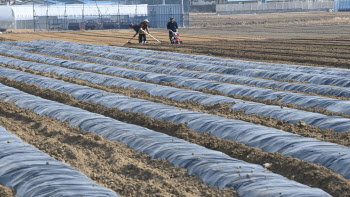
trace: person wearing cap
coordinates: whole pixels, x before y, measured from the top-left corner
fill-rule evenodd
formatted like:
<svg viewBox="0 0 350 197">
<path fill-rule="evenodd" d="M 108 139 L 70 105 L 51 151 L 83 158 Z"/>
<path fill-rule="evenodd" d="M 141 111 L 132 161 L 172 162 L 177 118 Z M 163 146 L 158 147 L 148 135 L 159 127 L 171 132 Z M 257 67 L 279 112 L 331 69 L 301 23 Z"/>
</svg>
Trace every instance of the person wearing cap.
<svg viewBox="0 0 350 197">
<path fill-rule="evenodd" d="M 167 25 L 167 28 L 169 32 L 169 37 L 170 41 L 172 41 L 173 33 L 174 31 L 174 33 L 177 32 L 178 26 L 176 20 L 175 22 L 173 17 L 170 17 L 170 20 Z"/>
<path fill-rule="evenodd" d="M 148 24 L 149 23 L 148 19 L 145 19 L 144 21 L 139 24 L 138 25 L 139 29 L 140 27 L 139 34 L 139 43 L 146 43 L 146 31 L 149 35 L 149 31 Z"/>
</svg>

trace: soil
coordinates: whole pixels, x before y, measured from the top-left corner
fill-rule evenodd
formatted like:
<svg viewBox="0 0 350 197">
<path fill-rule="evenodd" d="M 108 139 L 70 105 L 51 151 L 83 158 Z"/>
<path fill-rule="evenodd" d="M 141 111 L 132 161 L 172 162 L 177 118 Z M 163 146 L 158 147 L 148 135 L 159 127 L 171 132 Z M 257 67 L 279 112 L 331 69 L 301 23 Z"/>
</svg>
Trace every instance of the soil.
<svg viewBox="0 0 350 197">
<path fill-rule="evenodd" d="M 346 132 L 335 132 L 330 129 L 321 129 L 317 126 L 307 125 L 302 126 L 298 124 L 294 124 L 282 121 L 276 118 L 272 118 L 257 114 L 245 114 L 244 110 L 233 111 L 231 107 L 226 103 L 222 103 L 214 105 L 203 105 L 196 101 L 176 101 L 165 97 L 157 96 L 151 96 L 148 92 L 141 90 L 136 90 L 129 88 L 125 88 L 117 86 L 108 86 L 101 84 L 94 84 L 90 82 L 73 78 L 58 76 L 52 73 L 40 72 L 27 69 L 21 69 L 10 66 L 7 67 L 31 73 L 61 80 L 68 82 L 90 87 L 128 96 L 147 100 L 177 107 L 220 116 L 228 118 L 241 120 L 282 130 L 307 137 L 310 137 L 325 141 L 350 147 L 350 131 Z M 0 77 L 0 82 L 6 85 L 14 87 L 26 92 L 34 87 L 36 87 L 25 83 L 16 81 L 8 78 Z M 38 96 L 50 99 L 51 98 L 49 94 L 39 94 Z"/>
<path fill-rule="evenodd" d="M 15 197 L 15 191 L 9 188 L 2 185 L 0 185 L 0 196 L 3 197 Z"/>
<path fill-rule="evenodd" d="M 292 13 L 237 15 L 191 14 L 191 28 L 180 29 L 180 36 L 183 41 L 183 45 L 170 45 L 166 29 L 151 29 L 151 34 L 163 42 L 161 44 L 149 39 L 149 43 L 140 45 L 134 39 L 131 44 L 125 44 L 133 35 L 132 30 L 76 31 L 48 32 L 35 32 L 28 30 L 12 30 L 0 35 L 0 40 L 33 40 L 40 39 L 72 41 L 77 42 L 131 47 L 194 54 L 217 56 L 227 58 L 280 63 L 346 68 L 350 68 L 350 12 L 335 13 L 317 12 L 308 13 Z M 122 196 L 238 196 L 232 188 L 220 189 L 206 185 L 196 176 L 188 176 L 185 169 L 173 166 L 165 160 L 151 159 L 148 155 L 139 153 L 118 142 L 113 142 L 101 136 L 69 126 L 68 122 L 62 122 L 46 116 L 40 116 L 29 110 L 21 109 L 13 104 L 0 101 L 0 125 L 51 156 L 76 168 L 97 183 L 112 189 Z M 135 114 L 131 112 L 121 112 L 116 109 L 109 109 L 97 104 L 75 99 L 70 95 L 51 90 L 45 90 L 36 86 L 0 77 L 0 82 L 32 94 L 97 113 L 119 120 L 145 127 L 195 143 L 213 150 L 219 150 L 232 157 L 256 164 L 272 163 L 270 171 L 307 185 L 320 188 L 334 196 L 350 196 L 350 180 L 349 180 L 325 167 L 276 153 L 270 153 L 230 140 L 226 140 L 189 130 L 186 125 L 154 119 L 141 114 Z M 91 83 L 84 81 L 26 69 L 21 69 L 24 71 L 133 97 L 140 98 L 188 109 L 246 121 L 280 129 L 293 133 L 339 144 L 350 147 L 350 132 L 338 133 L 331 130 L 323 130 L 313 126 L 289 124 L 279 120 L 254 114 L 245 115 L 243 111 L 234 112 L 225 104 L 207 106 L 191 101 L 180 102 L 161 97 L 152 96 L 143 91 Z M 313 112 L 312 108 L 304 108 L 272 101 L 263 101 L 251 98 L 233 96 L 235 98 L 300 109 Z M 13 196 L 13 190 L 0 186 L 0 196 Z M 322 109 L 314 111 L 328 115 L 347 115 L 331 113 Z M 218 91 L 198 90 L 206 93 L 224 95 Z M 187 89 L 168 83 L 161 83 L 165 85 Z M 143 81 L 134 77 L 133 80 Z"/>
<path fill-rule="evenodd" d="M 279 88 L 261 86 L 251 85 L 240 83 L 228 81 L 210 80 L 212 81 L 216 81 L 221 83 L 225 83 L 243 85 L 252 87 L 256 87 L 266 89 L 270 89 L 280 91 L 291 92 L 295 93 L 308 94 L 318 96 L 331 98 L 345 100 L 350 100 L 350 98 L 348 97 L 331 95 L 329 94 L 321 94 L 313 92 L 303 91 L 299 91 L 287 90 Z M 63 59 L 68 59 L 68 60 L 85 62 L 92 63 L 100 64 L 102 63 L 79 59 L 75 59 L 64 56 L 60 56 L 52 55 L 45 53 L 38 52 L 34 52 L 34 53 L 42 55 L 50 56 Z M 277 81 L 290 82 L 309 83 L 307 82 L 294 80 L 296 79 L 286 81 L 282 79 L 278 79 L 280 80 L 264 77 L 264 79 Z M 203 71 L 205 72 L 222 74 L 222 73 L 197 69 L 182 68 L 180 69 L 195 71 Z M 141 69 L 123 66 L 113 65 L 112 66 L 129 69 L 144 71 L 149 72 L 149 71 Z M 27 59 L 19 57 L 13 56 L 11 56 L 18 59 L 22 59 L 28 61 L 35 61 L 33 60 Z M 10 56 L 8 55 L 0 52 L 0 55 L 5 56 Z M 108 59 L 115 60 L 119 60 L 121 59 L 109 58 L 105 58 Z M 159 72 L 153 72 L 156 73 L 167 74 L 169 73 Z M 88 71 L 92 72 L 96 71 L 90 70 Z M 261 78 L 258 76 L 254 77 L 257 78 Z M 105 73 L 103 74 L 107 74 L 109 73 Z M 86 54 L 81 54 L 84 55 Z M 134 62 L 137 63 L 139 62 Z"/>
<path fill-rule="evenodd" d="M 186 170 L 179 167 L 175 167 L 164 159 L 151 159 L 149 155 L 140 153 L 119 142 L 110 140 L 97 134 L 86 131 L 80 131 L 79 127 L 69 126 L 68 122 L 62 122 L 47 116 L 37 115 L 33 111 L 22 109 L 9 102 L 0 101 L 1 106 L 0 111 L 0 125 L 18 136 L 23 140 L 32 145 L 56 159 L 64 162 L 82 172 L 98 184 L 109 188 L 115 191 L 122 196 L 222 196 L 236 196 L 236 192 L 231 188 L 225 188 L 220 190 L 216 187 L 212 187 L 205 184 L 197 177 L 188 175 Z"/>
<path fill-rule="evenodd" d="M 350 115 L 344 114 L 346 113 L 341 113 L 331 112 L 324 108 L 314 108 L 314 106 L 306 107 L 299 106 L 295 104 L 278 102 L 280 101 L 278 100 L 267 100 L 256 98 L 251 97 L 249 96 L 233 95 L 229 95 L 223 92 L 216 90 L 199 89 L 195 89 L 188 87 L 180 86 L 174 83 L 166 82 L 160 82 L 160 83 L 152 81 L 145 80 L 135 77 L 131 77 L 118 75 L 110 73 L 100 71 L 96 71 L 89 69 L 84 69 L 76 68 L 76 70 L 86 71 L 100 74 L 120 77 L 133 80 L 149 83 L 157 84 L 161 85 L 174 87 L 182 89 L 186 89 L 198 91 L 209 94 L 220 95 L 230 97 L 237 99 L 245 100 L 254 102 L 263 103 L 269 105 L 274 105 L 283 107 L 287 107 L 311 112 L 320 113 L 325 115 L 334 116 L 341 116 L 346 118 L 350 118 Z M 40 63 L 46 63 L 44 62 L 40 62 L 29 59 L 11 55 L 0 53 L 0 55 L 11 57 L 19 59 L 26 61 L 32 61 Z M 3 65 L 6 67 L 17 69 L 19 68 L 17 67 L 16 67 L 8 65 Z M 20 69 L 23 70 L 27 70 L 31 73 L 30 69 Z M 55 65 L 55 66 L 59 66 L 67 68 L 69 67 L 67 67 L 59 65 Z M 43 73 L 45 72 L 41 72 L 39 73 Z"/>
<path fill-rule="evenodd" d="M 188 193 L 178 193 L 182 191 L 197 191 L 191 195 L 211 196 L 214 194 L 220 196 L 235 194 L 232 189 L 225 188 L 216 194 L 217 188 L 201 184 L 194 188 L 196 184 L 190 184 L 191 189 L 183 188 L 188 183 L 181 184 L 185 180 L 194 182 L 191 178 L 196 180 L 197 184 L 201 183 L 196 177 L 186 175 L 186 170 L 172 166 L 164 160 L 150 160 L 149 156 L 135 152 L 118 142 L 111 142 L 106 138 L 85 131 L 79 132 L 77 127 L 69 126 L 67 121 L 63 123 L 47 116 L 36 115 L 33 111 L 21 109 L 13 104 L 1 101 L 0 122 L 7 129 L 55 158 L 65 162 L 81 171 L 98 183 L 114 190 L 120 194 L 127 196 L 131 195 L 148 194 L 149 190 L 158 192 L 164 183 L 171 191 L 163 190 L 164 194 L 181 195 L 188 195 Z M 307 185 L 320 188 L 334 196 L 345 196 L 350 195 L 350 181 L 342 176 L 323 166 L 283 155 L 279 153 L 267 153 L 258 148 L 250 147 L 238 142 L 209 136 L 209 134 L 202 134 L 186 128 L 185 124 L 174 123 L 148 117 L 139 113 L 121 112 L 115 108 L 107 108 L 97 104 L 75 99 L 70 95 L 58 91 L 48 90 L 21 82 L 16 82 L 13 86 L 28 93 L 100 114 L 125 122 L 138 125 L 182 139 L 211 149 L 220 151 L 234 158 L 257 164 L 272 163 L 272 166 L 268 170 Z M 142 163 L 147 161 L 148 165 L 155 164 L 159 168 L 147 168 L 147 172 L 140 173 L 142 167 Z M 121 183 L 124 176 L 129 178 L 130 185 Z M 159 167 L 161 161 L 165 163 L 161 171 Z M 169 186 L 175 181 L 178 185 L 174 187 Z M 141 181 L 147 181 L 148 185 L 144 185 Z M 168 178 L 174 176 L 179 179 Z M 146 193 L 132 193 L 137 191 Z M 136 161 L 137 165 L 131 162 Z M 9 83 L 11 80 L 6 79 Z"/>
<path fill-rule="evenodd" d="M 180 28 L 180 36 L 183 41 L 183 45 L 171 45 L 168 40 L 168 35 L 165 29 L 151 29 L 151 34 L 163 42 L 159 44 L 149 38 L 149 44 L 138 45 L 136 40 L 132 40 L 132 44 L 126 44 L 133 34 L 132 30 L 112 30 L 90 31 L 40 32 L 35 33 L 28 31 L 18 30 L 13 33 L 4 34 L 0 35 L 0 39 L 13 40 L 34 40 L 38 39 L 61 40 L 78 42 L 133 47 L 175 52 L 217 56 L 236 59 L 307 65 L 350 68 L 349 53 L 350 55 L 350 12 L 344 12 L 331 13 L 321 12 L 309 12 L 307 13 L 288 13 L 237 15 L 191 14 L 191 28 Z"/>
</svg>

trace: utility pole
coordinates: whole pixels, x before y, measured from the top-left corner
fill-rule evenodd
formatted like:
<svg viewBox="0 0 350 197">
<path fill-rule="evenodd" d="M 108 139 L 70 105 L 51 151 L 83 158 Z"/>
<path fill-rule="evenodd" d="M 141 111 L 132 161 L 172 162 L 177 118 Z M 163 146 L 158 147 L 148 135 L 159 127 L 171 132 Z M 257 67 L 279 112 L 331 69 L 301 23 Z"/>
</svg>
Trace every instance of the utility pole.
<svg viewBox="0 0 350 197">
<path fill-rule="evenodd" d="M 36 28 L 35 19 L 35 11 L 34 4 L 34 0 L 33 1 L 33 28 L 35 33 Z"/>
<path fill-rule="evenodd" d="M 67 16 L 66 6 L 66 2 L 65 3 L 64 19 L 64 29 L 67 30 L 68 29 Z"/>
<path fill-rule="evenodd" d="M 120 2 L 118 2 L 118 7 L 117 20 L 119 24 L 119 30 L 121 27 L 121 23 L 120 10 Z"/>
<path fill-rule="evenodd" d="M 102 22 L 102 15 L 97 3 L 97 1 L 95 0 L 95 3 L 98 10 L 98 14 L 101 22 Z"/>
<path fill-rule="evenodd" d="M 47 5 L 46 16 L 46 29 L 49 30 L 49 17 L 48 8 L 49 6 L 47 1 Z"/>
<path fill-rule="evenodd" d="M 185 21 L 184 8 L 184 0 L 181 0 L 182 14 L 182 18 L 183 26 L 185 29 Z"/>
<path fill-rule="evenodd" d="M 84 0 L 83 0 L 83 4 L 82 13 L 82 23 L 81 24 L 85 23 L 84 22 L 84 4 L 85 4 Z"/>
</svg>

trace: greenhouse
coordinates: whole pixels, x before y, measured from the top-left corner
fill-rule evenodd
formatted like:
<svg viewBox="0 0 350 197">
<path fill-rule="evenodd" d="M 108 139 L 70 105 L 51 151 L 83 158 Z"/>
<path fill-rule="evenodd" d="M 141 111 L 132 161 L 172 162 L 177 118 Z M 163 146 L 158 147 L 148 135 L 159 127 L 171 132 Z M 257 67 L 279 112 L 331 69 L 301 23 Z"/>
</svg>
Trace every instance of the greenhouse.
<svg viewBox="0 0 350 197">
<path fill-rule="evenodd" d="M 148 9 L 146 4 L 132 5 L 120 5 L 116 4 L 102 5 L 96 5 L 72 4 L 67 5 L 38 5 L 4 6 L 0 6 L 0 26 L 4 28 L 13 29 L 31 29 L 35 28 L 40 29 L 54 29 L 61 25 L 61 29 L 65 29 L 69 23 L 80 23 L 86 20 L 105 19 L 120 20 L 139 17 L 144 19 L 148 14 Z"/>
</svg>

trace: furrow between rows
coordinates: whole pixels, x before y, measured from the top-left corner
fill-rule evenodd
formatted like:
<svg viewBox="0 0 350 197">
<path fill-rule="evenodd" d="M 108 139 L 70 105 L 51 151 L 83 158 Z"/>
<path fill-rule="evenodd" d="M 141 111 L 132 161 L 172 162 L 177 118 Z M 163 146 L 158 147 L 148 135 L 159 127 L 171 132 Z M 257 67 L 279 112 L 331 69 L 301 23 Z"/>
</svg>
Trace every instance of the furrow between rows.
<svg viewBox="0 0 350 197">
<path fill-rule="evenodd" d="M 91 63 L 95 63 L 126 68 L 130 68 L 150 72 L 195 78 L 242 85 L 272 89 L 279 91 L 289 91 L 299 93 L 304 93 L 333 98 L 346 100 L 350 100 L 350 92 L 349 88 L 336 86 L 326 85 L 307 84 L 305 83 L 293 82 L 275 81 L 270 79 L 251 77 L 233 75 L 211 72 L 196 71 L 192 69 L 183 69 L 160 65 L 153 65 L 124 61 L 114 59 L 105 58 L 89 55 L 76 54 L 77 49 L 67 48 L 61 48 L 57 46 L 53 48 L 43 47 L 43 45 L 37 46 L 35 45 L 36 48 L 26 48 L 16 47 L 9 45 L 5 45 L 3 51 L 7 49 L 16 49 L 48 55 L 70 60 L 85 61 Z M 85 52 L 82 48 L 79 52 Z"/>
<path fill-rule="evenodd" d="M 70 77 L 59 76 L 53 73 L 49 73 L 42 71 L 36 71 L 29 69 L 12 66 L 8 66 L 9 68 L 23 71 L 37 75 L 44 76 L 65 81 L 66 82 L 73 83 L 93 88 L 124 95 L 130 97 L 143 99 L 155 102 L 173 106 L 184 109 L 216 115 L 228 118 L 241 120 L 259 125 L 262 125 L 279 129 L 306 137 L 311 137 L 316 139 L 346 146 L 350 146 L 350 132 L 335 132 L 329 129 L 321 129 L 315 126 L 299 124 L 294 124 L 282 121 L 278 119 L 268 117 L 252 113 L 253 114 L 245 114 L 244 110 L 233 111 L 231 106 L 226 103 L 223 103 L 211 105 L 203 105 L 195 101 L 180 101 L 172 100 L 166 97 L 154 96 L 143 90 L 134 90 L 130 88 L 125 88 L 121 86 L 109 86 L 102 84 L 95 84 L 85 80 L 81 80 Z M 18 81 L 14 83 L 10 83 L 6 78 L 0 77 L 1 81 L 6 85 L 9 85 L 13 87 L 20 88 L 20 86 L 17 86 Z"/>
<path fill-rule="evenodd" d="M 253 98 L 249 101 L 258 101 L 263 103 L 267 101 L 271 101 L 275 104 L 281 103 L 290 107 L 296 105 L 304 110 L 313 111 L 326 114 L 327 116 L 327 111 L 346 117 L 350 115 L 350 101 L 341 100 L 315 96 L 295 93 L 271 90 L 239 85 L 221 83 L 217 82 L 191 78 L 187 77 L 175 76 L 163 74 L 159 74 L 146 72 L 109 66 L 98 64 L 87 63 L 76 61 L 66 60 L 38 54 L 34 54 L 26 52 L 16 51 L 11 52 L 9 51 L 5 54 L 23 56 L 30 59 L 41 62 L 45 62 L 56 65 L 70 68 L 106 73 L 118 76 L 126 76 L 130 78 L 136 77 L 148 82 L 159 83 L 172 83 L 179 87 L 183 86 L 184 87 L 204 91 L 214 91 L 214 94 L 220 94 L 231 96 L 242 96 L 249 100 L 249 96 Z M 3 60 L 2 63 L 6 63 Z"/>
<path fill-rule="evenodd" d="M 279 80 L 279 79 L 303 81 L 315 84 L 324 85 L 328 85 L 332 84 L 346 87 L 350 86 L 350 81 L 348 78 L 350 75 L 350 71 L 346 69 L 326 68 L 321 69 L 318 67 L 305 66 L 303 70 L 288 70 L 288 65 L 283 65 L 277 64 L 273 66 L 269 66 L 270 63 L 252 62 L 240 60 L 230 60 L 219 58 L 215 58 L 215 61 L 207 61 L 205 62 L 198 60 L 175 61 L 163 59 L 159 59 L 159 57 L 164 58 L 171 58 L 171 56 L 185 57 L 188 55 L 168 53 L 167 55 L 157 55 L 160 53 L 149 50 L 135 49 L 131 50 L 123 47 L 111 47 L 99 45 L 71 43 L 73 42 L 67 44 L 75 50 L 83 49 L 84 52 L 100 56 L 115 56 L 119 58 L 130 59 L 136 61 L 155 65 L 158 64 L 183 68 L 200 69 L 198 70 L 213 71 L 228 74 L 239 75 L 253 77 L 258 76 L 263 78 L 265 77 Z M 42 40 L 40 41 L 35 41 L 30 43 L 25 41 L 24 40 L 24 45 L 32 45 L 38 42 L 37 46 L 48 45 L 55 46 L 62 42 L 60 41 L 52 41 Z M 155 53 L 154 58 L 148 57 Z M 123 52 L 128 53 L 129 57 L 127 55 L 123 55 Z M 331 76 L 336 74 L 338 77 Z M 228 62 L 229 61 L 234 61 L 234 63 Z M 283 70 L 283 68 L 287 69 L 288 71 Z M 271 68 L 268 70 L 264 70 L 267 68 Z M 18 41 L 18 43 L 23 42 L 23 41 Z M 232 67 L 227 67 L 228 64 Z M 274 67 L 280 67 L 280 69 L 276 68 Z M 213 57 L 208 56 L 209 58 L 213 58 Z"/>
<path fill-rule="evenodd" d="M 110 188 L 122 196 L 143 196 L 148 195 L 153 196 L 157 195 L 172 196 L 211 196 L 215 195 L 224 196 L 236 196 L 236 191 L 232 188 L 224 188 L 220 190 L 216 187 L 209 186 L 205 184 L 196 176 L 191 176 L 187 174 L 187 170 L 180 167 L 175 167 L 170 163 L 163 159 L 151 159 L 149 155 L 136 152 L 136 151 L 117 141 L 112 141 L 95 133 L 82 130 L 78 127 L 70 126 L 68 121 L 63 122 L 48 116 L 36 114 L 33 110 L 29 110 L 20 108 L 11 102 L 0 101 L 0 124 L 9 131 L 18 136 L 23 140 L 39 149 L 57 160 L 64 162 L 80 171 L 100 185 Z M 58 94 L 51 91 L 41 90 L 42 94 L 51 92 L 50 96 L 54 96 Z M 61 100 L 67 97 L 67 95 L 61 95 Z M 34 90 L 32 87 L 26 90 Z"/>
<path fill-rule="evenodd" d="M 267 169 L 274 173 L 280 174 L 285 177 L 307 185 L 311 187 L 316 187 L 320 188 L 334 196 L 346 196 L 350 191 L 350 180 L 345 179 L 344 177 L 322 166 L 290 157 L 286 157 L 279 153 L 270 153 L 264 152 L 260 149 L 252 147 L 230 140 L 226 140 L 215 137 L 211 137 L 207 134 L 203 133 L 201 134 L 186 128 L 184 124 L 174 123 L 148 117 L 140 113 L 136 114 L 131 112 L 122 112 L 114 108 L 106 108 L 101 105 L 81 100 L 76 100 L 71 96 L 58 91 L 40 88 L 40 87 L 22 82 L 7 79 L 0 82 L 4 83 L 23 91 L 48 99 L 61 102 L 65 104 L 87 110 L 94 113 L 99 113 L 106 116 L 129 123 L 139 125 L 171 136 L 180 138 L 185 140 L 205 147 L 209 149 L 220 151 L 232 157 L 248 162 L 262 165 L 268 162 L 272 165 Z M 125 181 L 121 180 L 116 187 L 126 188 Z M 205 188 L 198 191 L 208 192 L 213 191 Z M 125 194 L 125 189 L 116 191 L 120 194 Z M 220 196 L 224 196 L 228 190 L 222 189 L 223 194 Z M 173 173 L 170 177 L 180 177 Z M 121 150 L 123 153 L 128 151 Z M 93 136 L 92 140 L 97 138 Z M 214 190 L 213 192 L 219 192 Z M 179 169 L 176 170 L 181 172 Z M 187 181 L 185 184 L 188 185 Z"/>
<path fill-rule="evenodd" d="M 278 195 L 293 196 L 298 195 L 329 196 L 328 194 L 319 189 L 311 188 L 293 181 L 288 180 L 281 176 L 273 173 L 269 173 L 259 165 L 251 164 L 235 159 L 216 151 L 209 150 L 200 146 L 141 127 L 120 122 L 116 120 L 69 106 L 46 100 L 30 95 L 9 87 L 1 85 L 1 96 L 6 102 L 13 101 L 17 106 L 28 109 L 32 109 L 37 113 L 43 115 L 49 115 L 62 121 L 69 120 L 71 125 L 79 126 L 82 129 L 98 133 L 111 139 L 120 141 L 128 145 L 138 151 L 148 153 L 154 158 L 165 158 L 175 165 L 185 167 L 189 170 L 189 174 L 195 174 L 201 178 L 205 183 L 212 185 L 216 185 L 221 188 L 224 187 L 234 187 L 240 196 L 265 196 Z M 240 169 L 240 174 L 235 170 Z"/>
<path fill-rule="evenodd" d="M 283 121 L 287 121 L 295 124 L 301 121 L 305 122 L 307 124 L 316 126 L 322 129 L 332 129 L 338 132 L 344 132 L 349 130 L 350 126 L 349 127 L 350 122 L 348 118 L 346 118 L 335 116 L 328 116 L 316 113 L 302 111 L 297 109 L 285 108 L 279 106 L 267 105 L 259 103 L 246 101 L 217 95 L 206 94 L 190 90 L 186 90 L 152 84 L 121 78 L 86 72 L 41 64 L 37 64 L 19 60 L 14 63 L 12 58 L 7 58 L 3 57 L 2 61 L 10 65 L 14 65 L 21 68 L 29 68 L 32 70 L 49 72 L 68 77 L 72 77 L 98 84 L 100 83 L 109 86 L 121 86 L 125 88 L 131 88 L 137 90 L 144 90 L 148 93 L 154 96 L 161 96 L 176 101 L 196 101 L 203 105 L 223 103 L 228 103 L 228 107 L 235 111 L 244 110 L 246 114 L 259 114 L 273 118 L 277 118 Z"/>
<path fill-rule="evenodd" d="M 349 148 L 341 146 L 295 135 L 276 129 L 260 126 L 237 120 L 223 118 L 218 116 L 180 109 L 174 107 L 139 99 L 135 99 L 128 97 L 82 86 L 68 83 L 49 78 L 36 76 L 31 78 L 29 73 L 23 73 L 18 77 L 47 89 L 52 89 L 71 94 L 74 98 L 88 101 L 94 103 L 98 103 L 109 108 L 117 108 L 122 111 L 131 111 L 135 113 L 141 113 L 153 118 L 159 118 L 166 121 L 171 121 L 177 123 L 187 123 L 187 128 L 195 130 L 199 132 L 210 132 L 212 136 L 217 136 L 226 139 L 231 139 L 251 146 L 255 146 L 261 148 L 267 152 L 278 152 L 304 160 L 319 163 L 330 168 L 336 172 L 342 174 L 346 177 L 349 177 L 347 170 L 347 166 L 346 162 L 350 157 L 347 153 Z"/>
<path fill-rule="evenodd" d="M 0 126 L 0 184 L 14 189 L 17 196 L 35 196 L 40 197 L 56 195 L 59 196 L 90 196 L 92 197 L 97 195 L 102 196 L 118 196 L 114 192 L 95 183 L 83 174 L 66 164 L 54 159 L 37 149 L 25 143 L 19 138 L 6 130 Z M 3 100 L 4 95 L 1 95 Z"/>
</svg>

